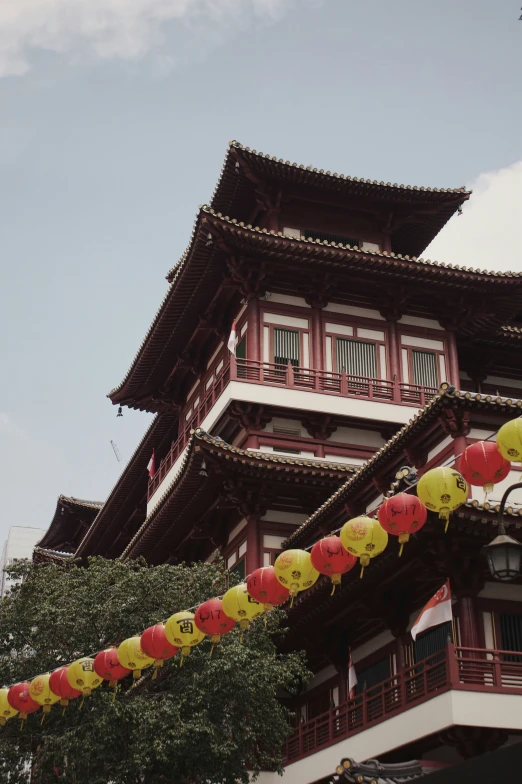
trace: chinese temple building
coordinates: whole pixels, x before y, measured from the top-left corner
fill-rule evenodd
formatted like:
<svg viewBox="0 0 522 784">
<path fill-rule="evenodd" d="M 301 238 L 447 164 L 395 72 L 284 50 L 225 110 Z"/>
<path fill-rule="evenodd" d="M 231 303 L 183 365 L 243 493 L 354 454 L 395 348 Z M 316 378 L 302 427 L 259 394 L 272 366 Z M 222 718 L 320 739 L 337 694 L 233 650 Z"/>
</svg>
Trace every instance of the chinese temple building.
<svg viewBox="0 0 522 784">
<path fill-rule="evenodd" d="M 364 180 L 286 162 L 231 143 L 212 200 L 199 209 L 188 248 L 168 276 L 168 291 L 123 381 L 108 395 L 114 404 L 155 413 L 155 417 L 104 505 L 60 498 L 56 515 L 34 557 L 144 557 L 150 565 L 213 559 L 216 549 L 241 577 L 272 563 L 283 548 L 307 548 L 351 517 L 376 510 L 385 495 L 411 486 L 428 468 L 451 464 L 472 442 L 493 437 L 501 424 L 522 414 L 522 275 L 473 269 L 422 259 L 425 248 L 471 196 L 465 189 L 427 188 Z M 285 784 L 310 784 L 331 779 L 338 759 L 380 760 L 375 781 L 408 781 L 425 775 L 431 765 L 448 765 L 522 739 L 522 581 L 494 582 L 481 551 L 497 534 L 499 501 L 505 488 L 522 477 L 516 464 L 485 501 L 483 491 L 473 487 L 467 502 L 452 514 L 447 535 L 435 514 L 405 548 L 400 560 L 396 540 L 360 577 L 356 570 L 345 575 L 334 596 L 326 576 L 298 597 L 288 612 L 289 628 L 282 649 L 305 649 L 315 677 L 287 702 L 298 718 L 285 750 Z M 409 630 L 420 609 L 449 577 L 452 589 L 454 621 L 426 632 L 413 643 Z M 503 520 L 511 536 L 522 539 L 522 495 L 512 492 Z M 355 696 L 348 695 L 348 664 L 350 652 L 359 678 Z M 345 780 L 372 781 L 369 762 L 356 777 Z M 149 481 L 146 467 L 153 452 L 157 470 Z M 266 772 L 266 784 L 277 779 Z"/>
</svg>

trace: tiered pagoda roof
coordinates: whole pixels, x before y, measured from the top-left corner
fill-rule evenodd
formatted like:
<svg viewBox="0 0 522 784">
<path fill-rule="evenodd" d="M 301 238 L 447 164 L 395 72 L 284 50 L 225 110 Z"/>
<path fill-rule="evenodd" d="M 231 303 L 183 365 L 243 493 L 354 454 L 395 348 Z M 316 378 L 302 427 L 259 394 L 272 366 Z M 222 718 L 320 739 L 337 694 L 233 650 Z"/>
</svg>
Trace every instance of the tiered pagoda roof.
<svg viewBox="0 0 522 784">
<path fill-rule="evenodd" d="M 522 414 L 522 400 L 459 391 L 444 383 L 437 395 L 389 440 L 351 477 L 328 499 L 285 541 L 285 548 L 299 547 L 311 541 L 326 519 L 333 519 L 338 512 L 344 511 L 345 505 L 361 491 L 369 490 L 375 494 L 373 478 L 384 475 L 390 477 L 394 475 L 400 464 L 407 462 L 406 451 L 411 447 L 417 447 L 421 442 L 424 451 L 430 449 L 435 435 L 441 432 L 440 418 L 445 409 L 463 412 L 468 419 L 470 410 L 496 413 L 505 420 Z M 498 510 L 497 505 L 486 503 L 482 506 L 475 502 L 470 502 L 464 506 L 475 509 L 482 508 L 487 512 L 494 512 Z M 507 514 L 522 518 L 522 509 L 508 507 Z"/>
<path fill-rule="evenodd" d="M 57 501 L 56 510 L 48 530 L 38 544 L 38 548 L 57 552 L 61 554 L 72 554 L 76 548 L 82 536 L 88 529 L 104 503 L 91 501 L 60 495 Z"/>
<path fill-rule="evenodd" d="M 339 243 L 295 238 L 249 225 L 219 213 L 209 207 L 202 207 L 198 215 L 189 247 L 172 273 L 170 287 L 123 381 L 108 394 L 112 402 L 150 411 L 160 411 L 163 400 L 173 396 L 164 384 L 172 373 L 173 359 L 181 367 L 196 354 L 210 333 L 217 329 L 225 336 L 240 305 L 242 267 L 231 267 L 231 257 L 253 258 L 260 273 L 257 295 L 272 289 L 306 297 L 316 280 L 318 271 L 332 299 L 342 302 L 343 291 L 361 306 L 374 307 L 387 304 L 396 287 L 412 314 L 431 317 L 464 311 L 469 315 L 460 325 L 460 335 L 467 336 L 501 334 L 501 327 L 509 322 L 522 308 L 522 273 L 477 270 L 399 254 L 365 250 Z M 368 281 L 372 282 L 372 297 L 368 295 Z"/>
<path fill-rule="evenodd" d="M 373 561 L 360 581 L 357 568 L 344 576 L 341 584 L 332 598 L 330 578 L 321 577 L 312 588 L 296 597 L 293 608 L 289 610 L 289 628 L 284 644 L 286 650 L 304 643 L 312 660 L 319 655 L 316 665 L 320 665 L 323 653 L 315 649 L 305 631 L 313 624 L 318 636 L 332 634 L 340 625 L 350 629 L 350 646 L 356 647 L 385 629 L 385 618 L 390 627 L 404 625 L 412 612 L 424 605 L 450 573 L 454 591 L 470 577 L 479 581 L 488 578 L 487 566 L 481 554 L 481 547 L 497 535 L 498 504 L 473 500 L 466 503 L 452 514 L 447 534 L 436 514 L 429 512 L 427 523 L 408 543 L 398 560 L 398 543 L 393 537 L 384 553 Z M 299 527 L 283 544 L 283 548 L 306 547 L 330 531 L 338 529 L 347 518 L 361 513 L 376 495 L 375 480 L 380 484 L 396 477 L 397 467 L 407 463 L 405 452 L 410 446 L 428 443 L 435 428 L 441 433 L 439 418 L 447 409 L 464 421 L 471 412 L 482 418 L 492 427 L 522 413 L 522 401 L 461 392 L 452 388 L 445 389 L 379 450 Z M 509 505 L 505 511 L 505 520 L 511 530 L 522 529 L 522 507 Z M 404 489 L 395 481 L 390 492 Z"/>
<path fill-rule="evenodd" d="M 343 758 L 340 764 L 336 769 L 336 774 L 332 779 L 332 784 L 407 784 L 418 780 L 431 770 L 424 770 L 421 762 L 417 760 L 398 764 L 390 764 L 382 763 L 377 760 L 370 760 L 364 763 L 360 763 L 350 758 Z"/>
<path fill-rule="evenodd" d="M 399 253 L 418 255 L 423 251 L 451 217 L 471 195 L 464 187 L 449 189 L 413 186 L 354 177 L 285 161 L 242 146 L 238 141 L 232 141 L 229 146 L 221 174 L 210 205 L 216 211 L 250 223 L 258 205 L 260 194 L 273 198 L 280 188 L 284 194 L 293 195 L 297 192 L 310 199 L 327 198 L 350 207 L 354 202 L 378 203 L 382 208 L 395 211 L 395 219 L 400 225 L 394 235 L 394 249 Z"/>
<path fill-rule="evenodd" d="M 77 544 L 75 557 L 85 557 L 98 554 L 108 557 L 118 557 L 131 537 L 146 517 L 146 503 L 148 480 L 147 465 L 154 448 L 157 455 L 170 446 L 172 434 L 176 432 L 177 416 L 174 412 L 168 410 L 154 418 L 152 422 L 125 468 L 122 474 L 88 530 Z"/>
<path fill-rule="evenodd" d="M 307 459 L 240 449 L 197 428 L 194 432 L 188 445 L 183 462 L 177 474 L 150 511 L 147 518 L 125 549 L 123 556 L 133 558 L 143 555 L 150 564 L 161 563 L 167 553 L 180 552 L 179 547 L 191 540 L 205 538 L 217 546 L 221 532 L 220 525 L 226 532 L 230 509 L 234 507 L 234 493 L 240 494 L 239 484 L 246 488 L 261 486 L 264 501 L 268 506 L 283 486 L 286 503 L 300 509 L 307 496 L 312 507 L 332 492 L 346 476 L 354 473 L 356 469 L 348 465 L 323 460 Z M 220 498 L 225 478 L 229 487 L 231 500 L 227 502 Z M 194 521 L 199 521 L 198 530 L 194 531 Z"/>
</svg>

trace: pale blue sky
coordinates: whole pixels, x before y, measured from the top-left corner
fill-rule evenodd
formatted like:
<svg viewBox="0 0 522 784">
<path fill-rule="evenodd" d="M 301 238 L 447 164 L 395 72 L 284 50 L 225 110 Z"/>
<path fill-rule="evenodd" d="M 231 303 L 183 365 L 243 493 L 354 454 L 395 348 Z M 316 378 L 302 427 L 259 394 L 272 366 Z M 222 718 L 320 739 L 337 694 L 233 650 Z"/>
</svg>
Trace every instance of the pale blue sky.
<svg viewBox="0 0 522 784">
<path fill-rule="evenodd" d="M 117 479 L 119 468 L 108 441 L 114 438 L 125 459 L 131 455 L 150 417 L 126 410 L 121 419 L 105 396 L 123 377 L 166 290 L 165 276 L 187 244 L 198 205 L 210 199 L 230 139 L 295 162 L 378 180 L 445 187 L 471 184 L 484 172 L 494 173 L 478 184 L 507 183 L 508 195 L 490 191 L 486 218 L 458 219 L 471 240 L 453 249 L 440 247 L 456 263 L 475 263 L 480 250 L 505 240 L 514 245 L 512 213 L 520 207 L 521 145 L 520 3 L 503 0 L 322 0 L 137 0 L 128 4 L 111 0 L 75 0 L 76 15 L 65 12 L 66 0 L 27 0 L 23 17 L 0 12 L 0 255 L 0 542 L 11 524 L 48 527 L 58 493 L 103 500 Z M 477 252 L 468 249 L 479 228 L 484 235 Z M 500 256 L 483 262 L 489 267 L 513 264 Z"/>
</svg>

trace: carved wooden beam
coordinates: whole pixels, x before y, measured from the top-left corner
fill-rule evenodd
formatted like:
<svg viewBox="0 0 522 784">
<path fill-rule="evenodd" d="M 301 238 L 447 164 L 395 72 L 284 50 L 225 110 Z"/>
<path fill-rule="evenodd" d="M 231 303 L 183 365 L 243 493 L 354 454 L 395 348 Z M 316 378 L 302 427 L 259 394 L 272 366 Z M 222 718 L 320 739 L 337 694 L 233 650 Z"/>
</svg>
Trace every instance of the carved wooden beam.
<svg viewBox="0 0 522 784">
<path fill-rule="evenodd" d="M 267 266 L 265 262 L 258 263 L 254 263 L 243 258 L 239 259 L 233 256 L 228 256 L 226 263 L 229 274 L 242 296 L 248 302 L 251 298 L 263 296 L 266 292 L 266 285 L 265 280 L 267 276 Z"/>
<path fill-rule="evenodd" d="M 227 412 L 232 419 L 240 423 L 242 427 L 248 430 L 262 430 L 271 421 L 272 417 L 266 408 L 262 405 L 246 403 L 238 401 L 233 401 L 229 407 Z"/>
<path fill-rule="evenodd" d="M 267 489 L 264 482 L 253 487 L 248 485 L 242 478 L 236 478 L 228 477 L 223 480 L 222 487 L 219 494 L 220 500 L 219 507 L 228 506 L 228 508 L 236 508 L 245 517 L 252 516 L 258 519 L 266 514 L 268 507 L 267 503 L 268 499 Z"/>
<path fill-rule="evenodd" d="M 327 414 L 312 414 L 309 416 L 305 417 L 301 420 L 301 424 L 304 426 L 308 433 L 312 438 L 326 440 L 337 430 L 337 427 L 332 416 Z"/>
<path fill-rule="evenodd" d="M 469 434 L 471 426 L 470 421 L 470 414 L 469 410 L 456 409 L 448 407 L 444 409 L 438 419 L 439 422 L 445 434 L 450 435 L 454 438 L 461 436 L 466 436 Z"/>
</svg>

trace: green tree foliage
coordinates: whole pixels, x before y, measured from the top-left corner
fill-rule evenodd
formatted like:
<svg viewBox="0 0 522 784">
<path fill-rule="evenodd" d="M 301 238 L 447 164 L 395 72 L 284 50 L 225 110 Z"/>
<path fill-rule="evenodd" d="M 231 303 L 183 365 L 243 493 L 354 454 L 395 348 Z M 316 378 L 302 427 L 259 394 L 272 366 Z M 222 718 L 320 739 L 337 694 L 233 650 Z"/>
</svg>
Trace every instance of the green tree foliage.
<svg viewBox="0 0 522 784">
<path fill-rule="evenodd" d="M 233 784 L 247 781 L 247 770 L 280 769 L 281 749 L 288 734 L 289 714 L 277 697 L 285 696 L 308 676 L 304 655 L 299 653 L 284 656 L 278 653 L 274 642 L 281 631 L 282 612 L 274 611 L 266 620 L 257 619 L 241 641 L 238 628 L 224 637 L 211 656 L 209 639 L 195 648 L 180 668 L 179 655 L 165 664 L 155 681 L 149 669 L 133 689 L 131 677 L 121 682 L 115 702 L 107 684 L 95 690 L 79 710 L 80 700 L 72 701 L 65 712 L 56 704 L 41 725 L 42 711 L 30 715 L 22 732 L 17 718 L 9 720 L 0 732 L 0 780 L 15 784 L 138 784 L 206 782 Z M 150 567 L 138 562 L 109 561 L 95 557 L 87 567 L 47 565 L 35 566 L 27 562 L 18 562 L 12 575 L 23 579 L 0 604 L 0 682 L 7 686 L 109 647 L 182 609 L 187 609 L 224 592 L 227 578 L 221 563 Z"/>
</svg>

